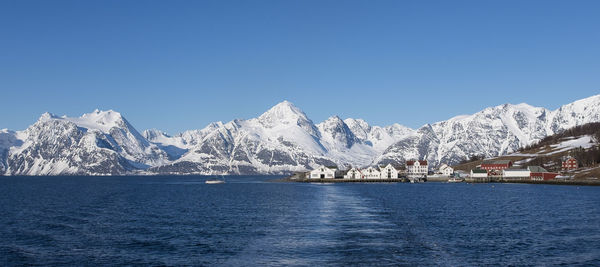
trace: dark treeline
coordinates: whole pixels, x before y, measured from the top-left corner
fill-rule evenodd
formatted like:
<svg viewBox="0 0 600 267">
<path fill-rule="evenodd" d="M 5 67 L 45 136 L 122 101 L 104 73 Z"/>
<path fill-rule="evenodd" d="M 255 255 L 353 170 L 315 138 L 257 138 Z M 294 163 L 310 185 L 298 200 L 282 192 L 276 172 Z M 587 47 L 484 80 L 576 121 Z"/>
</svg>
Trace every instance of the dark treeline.
<svg viewBox="0 0 600 267">
<path fill-rule="evenodd" d="M 586 135 L 591 135 L 596 143 L 600 141 L 600 123 L 589 123 L 583 125 L 574 127 L 557 134 L 550 136 L 544 138 L 537 143 L 519 149 L 521 152 L 540 148 L 556 144 L 568 137 L 576 137 Z M 585 149 L 581 147 L 573 149 L 568 153 L 578 161 L 579 167 L 591 167 L 600 163 L 600 149 L 598 146 L 594 146 L 588 149 Z M 542 156 L 536 158 L 529 162 L 530 165 L 534 165 L 547 166 L 555 170 L 560 170 L 561 157 L 555 156 L 550 156 L 548 157 Z"/>
<path fill-rule="evenodd" d="M 571 155 L 578 161 L 579 167 L 590 167 L 595 166 L 595 165 L 600 163 L 600 149 L 596 146 L 588 149 L 578 148 L 577 148 L 571 151 Z"/>
<path fill-rule="evenodd" d="M 540 148 L 549 145 L 558 143 L 561 139 L 569 137 L 575 137 L 585 135 L 589 135 L 593 136 L 596 142 L 600 141 L 600 123 L 596 122 L 597 123 L 590 123 L 574 127 L 566 130 L 560 133 L 555 134 L 544 138 L 538 142 L 521 148 L 520 147 L 519 152 Z"/>
<path fill-rule="evenodd" d="M 530 161 L 526 163 L 530 166 L 541 166 L 550 171 L 560 171 L 561 169 L 561 164 L 562 162 L 560 157 L 552 157 L 540 156 L 535 158 L 534 158 Z"/>
<path fill-rule="evenodd" d="M 578 167 L 593 167 L 600 163 L 600 149 L 597 145 L 588 149 L 585 149 L 581 147 L 569 151 L 569 155 L 575 158 L 578 163 Z M 552 155 L 550 156 L 539 156 L 526 163 L 531 166 L 542 166 L 548 170 L 553 171 L 561 171 L 561 164 L 565 157 L 558 155 Z"/>
<path fill-rule="evenodd" d="M 559 143 L 562 139 L 570 137 L 576 137 L 584 135 L 591 135 L 596 143 L 600 141 L 600 122 L 595 123 L 589 123 L 571 128 L 564 131 L 544 138 L 538 142 L 527 146 L 522 147 L 517 151 L 522 152 L 537 149 Z M 600 163 L 600 149 L 596 146 L 589 149 L 578 148 L 571 151 L 570 155 L 577 159 L 581 167 L 588 167 Z M 527 164 L 532 165 L 544 166 L 550 169 L 560 170 L 561 157 L 557 155 L 548 157 L 544 156 L 536 157 Z M 460 161 L 460 164 L 464 164 L 482 160 L 486 157 L 482 155 L 472 155 Z"/>
</svg>

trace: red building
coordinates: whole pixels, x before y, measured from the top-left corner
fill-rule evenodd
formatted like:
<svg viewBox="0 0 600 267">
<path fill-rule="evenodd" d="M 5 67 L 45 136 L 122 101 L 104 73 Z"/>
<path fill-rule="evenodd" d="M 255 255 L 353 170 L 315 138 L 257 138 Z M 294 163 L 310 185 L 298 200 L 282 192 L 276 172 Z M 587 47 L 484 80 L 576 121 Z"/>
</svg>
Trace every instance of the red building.
<svg viewBox="0 0 600 267">
<path fill-rule="evenodd" d="M 488 172 L 494 170 L 503 170 L 512 167 L 513 163 L 509 160 L 486 160 L 481 164 L 480 169 L 487 170 Z"/>
<path fill-rule="evenodd" d="M 555 179 L 555 178 L 558 174 L 559 173 L 555 173 L 545 172 L 537 173 L 531 172 L 530 175 L 531 180 L 550 180 Z"/>
<path fill-rule="evenodd" d="M 528 168 L 530 171 L 530 179 L 533 180 L 550 180 L 555 179 L 555 178 L 558 174 L 559 173 L 555 173 L 549 172 L 545 169 L 541 167 L 537 166 L 529 166 Z"/>
<path fill-rule="evenodd" d="M 576 159 L 572 157 L 569 157 L 569 158 L 563 161 L 562 164 L 562 169 L 565 170 L 570 170 L 578 168 L 578 163 Z"/>
</svg>

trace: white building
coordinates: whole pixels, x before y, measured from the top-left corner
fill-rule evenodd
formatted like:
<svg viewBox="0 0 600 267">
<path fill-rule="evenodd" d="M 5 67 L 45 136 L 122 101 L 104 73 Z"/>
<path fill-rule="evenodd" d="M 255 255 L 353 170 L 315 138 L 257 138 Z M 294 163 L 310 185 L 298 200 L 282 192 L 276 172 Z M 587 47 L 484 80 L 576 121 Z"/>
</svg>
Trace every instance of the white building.
<svg viewBox="0 0 600 267">
<path fill-rule="evenodd" d="M 398 177 L 398 170 L 395 168 L 390 164 L 388 164 L 388 165 L 382 168 L 380 166 L 380 178 L 383 179 L 397 179 Z"/>
<path fill-rule="evenodd" d="M 410 161 L 406 161 L 406 165 L 407 175 L 410 178 L 416 178 L 425 177 L 428 173 L 428 162 L 425 160 L 408 160 Z"/>
<path fill-rule="evenodd" d="M 362 173 L 359 169 L 355 168 L 351 168 L 344 176 L 344 179 L 362 179 L 364 178 Z"/>
<path fill-rule="evenodd" d="M 377 169 L 373 167 L 370 167 L 362 171 L 362 175 L 363 174 L 365 179 L 380 179 L 380 173 Z"/>
<path fill-rule="evenodd" d="M 470 173 L 470 178 L 477 179 L 487 179 L 488 177 L 488 175 L 487 170 L 479 169 L 472 169 Z"/>
<path fill-rule="evenodd" d="M 530 177 L 530 173 L 531 173 L 529 169 L 504 169 L 502 172 L 502 179 L 507 180 L 522 180 L 529 179 Z"/>
<path fill-rule="evenodd" d="M 313 179 L 331 179 L 335 178 L 335 176 L 336 168 L 330 168 L 325 166 L 321 166 L 316 169 L 311 171 L 310 172 L 310 178 Z"/>
<path fill-rule="evenodd" d="M 442 164 L 439 168 L 438 172 L 443 175 L 446 176 L 450 176 L 454 173 L 454 169 L 446 164 Z"/>
</svg>

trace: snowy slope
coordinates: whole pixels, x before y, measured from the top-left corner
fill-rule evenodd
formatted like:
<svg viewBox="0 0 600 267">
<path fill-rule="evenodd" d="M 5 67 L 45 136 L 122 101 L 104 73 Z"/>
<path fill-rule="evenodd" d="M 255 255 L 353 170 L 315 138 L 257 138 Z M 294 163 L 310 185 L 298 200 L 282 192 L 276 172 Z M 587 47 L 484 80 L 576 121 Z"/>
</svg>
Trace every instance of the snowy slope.
<svg viewBox="0 0 600 267">
<path fill-rule="evenodd" d="M 202 140 L 198 140 L 195 146 L 189 147 L 189 151 L 180 158 L 169 164 L 150 169 L 160 173 L 200 173 L 204 174 L 225 173 L 245 174 L 250 173 L 280 173 L 304 170 L 323 164 L 335 164 L 325 156 L 326 150 L 320 141 L 320 133 L 310 119 L 299 109 L 289 102 L 285 101 L 278 104 L 257 118 L 246 120 L 236 120 L 223 124 L 212 124 L 200 131 Z"/>
<path fill-rule="evenodd" d="M 488 108 L 471 115 L 461 115 L 445 121 L 425 125 L 416 130 L 397 124 L 383 127 L 369 125 L 365 120 L 333 116 L 316 125 L 297 107 L 286 101 L 277 104 L 257 118 L 213 123 L 202 129 L 188 131 L 172 136 L 158 130 L 147 130 L 140 134 L 119 112 L 98 110 L 78 117 L 56 116 L 49 113 L 43 114 L 38 121 L 23 131 L 0 130 L 0 174 L 11 175 L 43 175 L 66 174 L 113 175 L 143 172 L 186 174 L 192 173 L 207 174 L 225 173 L 242 174 L 272 174 L 306 170 L 322 164 L 344 167 L 389 163 L 401 163 L 407 159 L 428 159 L 434 166 L 443 163 L 455 163 L 470 155 L 476 154 L 491 157 L 506 154 L 537 141 L 544 137 L 581 124 L 600 121 L 600 95 L 573 102 L 553 111 L 524 104 L 507 104 Z M 580 143 L 587 140 L 576 140 Z"/>
<path fill-rule="evenodd" d="M 565 129 L 571 128 L 578 125 L 582 125 L 587 123 L 600 121 L 600 95 L 585 98 L 563 106 L 549 114 L 546 126 L 547 128 L 547 132 L 558 132 Z"/>
<path fill-rule="evenodd" d="M 569 128 L 587 123 L 600 121 L 600 96 L 594 96 L 565 105 L 554 111 L 525 104 L 512 105 L 508 104 L 488 108 L 475 114 L 455 117 L 448 120 L 424 126 L 418 130 L 418 135 L 399 141 L 387 148 L 385 152 L 375 159 L 374 163 L 400 162 L 409 158 L 419 158 L 429 160 L 434 166 L 443 163 L 454 164 L 471 155 L 483 155 L 487 157 L 498 156 L 516 151 L 519 147 L 531 144 L 547 136 Z"/>
<path fill-rule="evenodd" d="M 362 120 L 349 119 L 345 121 L 336 116 L 315 125 L 298 107 L 287 101 L 283 101 L 256 118 L 245 120 L 236 120 L 226 123 L 213 123 L 204 129 L 195 131 L 195 145 L 190 145 L 190 141 L 182 141 L 182 137 L 188 132 L 171 137 L 150 130 L 144 134 L 149 140 L 163 147 L 170 145 L 179 147 L 189 151 L 169 164 L 155 167 L 150 170 L 161 173 L 200 173 L 204 174 L 225 173 L 283 173 L 293 171 L 303 171 L 322 164 L 342 167 L 353 166 L 366 166 L 388 146 L 404 136 L 413 134 L 413 130 L 397 124 L 388 127 L 370 126 Z M 345 122 L 351 122 L 353 129 Z"/>
<path fill-rule="evenodd" d="M 24 131 L 16 133 L 20 138 L 20 142 L 9 148 L 6 160 L 6 174 L 17 175 L 47 175 L 70 174 L 103 175 L 112 175 L 125 174 L 157 164 L 163 164 L 167 162 L 167 154 L 157 146 L 150 143 L 137 132 L 119 113 L 112 111 L 96 111 L 77 118 L 61 117 L 48 113 L 44 113 L 37 122 Z"/>
<path fill-rule="evenodd" d="M 372 147 L 362 142 L 362 140 L 355 136 L 346 123 L 336 115 L 327 119 L 327 120 L 316 125 L 321 135 L 321 141 L 326 151 L 326 156 L 341 165 L 354 165 L 363 166 L 368 164 L 377 153 Z"/>
<path fill-rule="evenodd" d="M 62 120 L 75 123 L 79 127 L 84 129 L 88 132 L 98 132 L 107 136 L 112 146 L 120 155 L 134 163 L 142 163 L 141 168 L 167 163 L 167 154 L 155 145 L 151 144 L 119 113 L 112 110 L 104 111 L 95 110 L 94 112 L 82 115 L 81 117 L 73 118 L 64 116 L 49 118 L 53 120 Z"/>
<path fill-rule="evenodd" d="M 371 126 L 363 120 L 350 118 L 342 121 L 338 116 L 334 116 L 316 125 L 321 135 L 321 141 L 327 151 L 327 156 L 340 165 L 345 166 L 349 165 L 363 167 L 372 163 L 373 159 L 382 153 L 387 147 L 401 139 L 415 134 L 414 130 L 398 124 L 384 127 L 376 126 Z"/>
<path fill-rule="evenodd" d="M 1 129 L 0 132 L 0 175 L 4 174 L 8 166 L 7 160 L 10 148 L 22 145 L 23 141 L 19 139 L 17 133 L 13 131 L 6 129 Z"/>
</svg>

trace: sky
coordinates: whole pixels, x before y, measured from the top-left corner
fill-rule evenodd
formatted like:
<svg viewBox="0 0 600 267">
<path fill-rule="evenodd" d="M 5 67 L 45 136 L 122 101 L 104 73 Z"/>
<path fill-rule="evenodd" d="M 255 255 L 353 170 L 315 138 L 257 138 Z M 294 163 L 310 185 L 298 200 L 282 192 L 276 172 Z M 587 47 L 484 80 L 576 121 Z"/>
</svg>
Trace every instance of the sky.
<svg viewBox="0 0 600 267">
<path fill-rule="evenodd" d="M 288 100 L 300 108 L 316 123 L 335 115 L 345 118 L 361 118 L 374 125 L 402 124 L 413 128 L 463 114 L 472 114 L 487 107 L 508 103 L 523 103 L 554 109 L 573 101 L 600 93 L 600 1 L 329 1 L 225 1 L 26 1 L 0 1 L 0 128 L 22 130 L 35 122 L 43 112 L 50 112 L 58 115 L 79 116 L 97 109 L 118 111 L 139 130 L 154 128 L 173 134 L 186 130 L 203 128 L 211 122 L 256 117 L 283 100 Z"/>
</svg>

